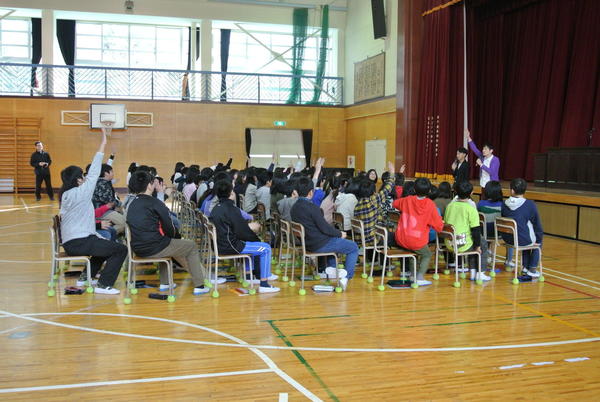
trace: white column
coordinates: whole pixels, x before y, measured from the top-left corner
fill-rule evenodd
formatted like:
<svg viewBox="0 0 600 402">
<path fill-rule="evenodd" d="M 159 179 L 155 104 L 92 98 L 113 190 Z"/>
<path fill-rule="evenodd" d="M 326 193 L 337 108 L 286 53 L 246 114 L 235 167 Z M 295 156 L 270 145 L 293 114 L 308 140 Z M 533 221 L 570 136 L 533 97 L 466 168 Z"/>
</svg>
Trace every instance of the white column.
<svg viewBox="0 0 600 402">
<path fill-rule="evenodd" d="M 56 27 L 54 11 L 52 10 L 42 10 L 42 55 L 41 64 L 55 64 L 54 59 L 54 48 L 56 33 Z M 45 73 L 44 77 L 41 81 L 42 86 L 40 90 L 48 95 L 52 95 L 54 93 L 53 86 L 52 70 L 48 69 Z M 41 72 L 38 72 L 38 79 Z"/>
<path fill-rule="evenodd" d="M 56 35 L 55 23 L 54 10 L 42 10 L 42 64 L 54 64 L 54 39 Z"/>
<path fill-rule="evenodd" d="M 191 64 L 190 69 L 192 70 L 196 70 L 196 61 L 197 57 L 196 50 L 196 30 L 198 26 L 197 22 L 192 22 L 191 27 L 191 36 L 190 51 L 191 49 L 190 56 Z"/>
<path fill-rule="evenodd" d="M 205 71 L 212 71 L 212 20 L 202 20 L 201 24 L 200 39 L 200 70 Z M 203 93 L 202 98 L 204 100 L 210 99 L 210 95 L 211 79 L 210 75 L 203 75 L 202 84 Z"/>
</svg>

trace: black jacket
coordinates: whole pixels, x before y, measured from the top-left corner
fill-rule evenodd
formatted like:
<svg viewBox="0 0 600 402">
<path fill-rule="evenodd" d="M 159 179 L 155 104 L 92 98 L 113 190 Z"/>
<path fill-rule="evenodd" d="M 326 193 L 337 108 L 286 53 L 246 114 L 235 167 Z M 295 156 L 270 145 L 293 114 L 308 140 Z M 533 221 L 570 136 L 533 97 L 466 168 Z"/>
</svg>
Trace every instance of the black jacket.
<svg viewBox="0 0 600 402">
<path fill-rule="evenodd" d="M 469 165 L 468 161 L 465 160 L 457 169 L 453 170 L 453 177 L 454 175 L 455 182 L 468 181 L 469 181 Z"/>
<path fill-rule="evenodd" d="M 166 248 L 170 243 L 172 238 L 179 238 L 180 236 L 175 227 L 171 219 L 168 209 L 163 202 L 151 196 L 144 194 L 139 194 L 130 203 L 127 210 L 126 219 L 131 231 L 131 247 L 136 254 L 141 257 L 147 257 L 158 253 Z"/>
<path fill-rule="evenodd" d="M 34 169 L 36 175 L 45 175 L 50 173 L 49 168 L 52 162 L 50 154 L 44 151 L 40 152 L 36 152 L 32 153 L 30 160 L 30 164 Z M 40 166 L 38 162 L 45 162 L 49 164 L 46 166 Z"/>
<path fill-rule="evenodd" d="M 247 221 L 243 219 L 240 209 L 236 207 L 232 200 L 228 199 L 219 199 L 219 201 L 210 214 L 210 220 L 215 226 L 217 234 L 217 245 L 219 253 L 228 254 L 238 254 L 242 253 L 246 241 L 257 242 L 261 241 L 258 237 L 250 228 Z"/>
<path fill-rule="evenodd" d="M 316 205 L 305 198 L 299 198 L 294 204 L 291 210 L 291 217 L 293 221 L 302 224 L 305 229 L 305 244 L 308 251 L 316 251 L 327 244 L 331 238 L 341 237 L 341 232 L 331 225 L 327 223 L 320 208 Z"/>
</svg>

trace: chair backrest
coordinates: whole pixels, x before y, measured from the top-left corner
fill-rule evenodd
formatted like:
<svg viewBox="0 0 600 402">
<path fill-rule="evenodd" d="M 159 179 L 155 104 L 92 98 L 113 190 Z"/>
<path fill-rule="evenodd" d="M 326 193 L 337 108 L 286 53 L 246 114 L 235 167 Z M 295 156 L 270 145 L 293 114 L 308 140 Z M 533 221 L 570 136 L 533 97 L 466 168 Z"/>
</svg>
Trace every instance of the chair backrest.
<svg viewBox="0 0 600 402">
<path fill-rule="evenodd" d="M 499 239 L 498 233 L 505 233 L 513 235 L 513 239 L 518 239 L 518 235 L 517 224 L 514 219 L 501 217 L 497 217 L 495 221 L 495 238 L 498 243 Z"/>
<path fill-rule="evenodd" d="M 126 244 L 128 252 L 130 259 L 134 259 L 136 257 L 135 256 L 131 248 L 131 230 L 129 224 L 126 224 L 125 227 L 125 234 Z"/>
<path fill-rule="evenodd" d="M 214 255 L 215 259 L 219 258 L 218 250 L 217 239 L 216 227 L 211 223 L 207 221 L 206 224 L 206 228 L 207 234 L 209 237 L 209 246 L 211 249 Z"/>
<path fill-rule="evenodd" d="M 485 240 L 486 238 L 487 240 L 487 220 L 484 213 L 480 212 L 477 214 L 479 215 L 479 219 L 480 225 L 482 229 L 482 234 Z"/>
<path fill-rule="evenodd" d="M 361 244 L 363 248 L 366 246 L 365 241 L 364 226 L 364 222 L 361 220 L 357 218 L 351 218 L 352 239 L 356 242 Z"/>
<path fill-rule="evenodd" d="M 305 239 L 305 229 L 303 225 L 299 223 L 295 222 L 290 222 L 292 239 L 293 237 L 294 241 L 294 242 L 299 241 L 300 243 L 299 247 L 300 246 L 303 254 L 306 254 Z M 298 247 L 298 244 L 295 243 L 295 246 Z"/>
<path fill-rule="evenodd" d="M 451 244 L 454 253 L 456 254 L 458 251 L 458 246 L 456 242 L 456 235 L 454 226 L 449 224 L 444 224 L 442 231 L 438 232 L 437 237 L 438 235 L 438 239 L 445 240 L 449 240 Z"/>
<path fill-rule="evenodd" d="M 388 210 L 387 216 L 388 224 L 393 224 L 391 225 L 395 228 L 397 225 L 400 218 L 401 214 L 399 211 L 395 210 L 390 210 L 389 212 Z"/>
<path fill-rule="evenodd" d="M 334 226 L 335 226 L 340 230 L 344 230 L 344 219 L 343 215 L 339 212 L 333 212 L 332 215 Z"/>
<path fill-rule="evenodd" d="M 375 225 L 374 232 L 373 231 L 374 237 L 374 247 L 376 251 L 387 253 L 388 243 L 388 233 L 387 228 L 379 225 Z"/>
</svg>

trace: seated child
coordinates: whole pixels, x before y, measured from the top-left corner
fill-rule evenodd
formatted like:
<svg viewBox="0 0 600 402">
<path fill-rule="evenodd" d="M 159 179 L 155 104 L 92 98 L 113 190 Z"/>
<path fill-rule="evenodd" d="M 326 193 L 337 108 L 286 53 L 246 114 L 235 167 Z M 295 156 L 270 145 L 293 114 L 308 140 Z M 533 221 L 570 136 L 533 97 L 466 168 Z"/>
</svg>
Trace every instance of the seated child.
<svg viewBox="0 0 600 402">
<path fill-rule="evenodd" d="M 269 293 L 280 292 L 279 288 L 273 286 L 268 283 L 269 278 L 277 279 L 277 276 L 271 274 L 271 248 L 269 244 L 260 241 L 258 237 L 246 220 L 242 216 L 240 209 L 235 205 L 234 201 L 236 197 L 231 180 L 219 180 L 214 185 L 215 195 L 219 201 L 212 211 L 210 217 L 211 222 L 214 224 L 217 234 L 217 245 L 219 253 L 226 254 L 248 254 L 258 257 L 260 268 L 260 280 L 259 293 Z"/>
<path fill-rule="evenodd" d="M 518 240 L 518 244 L 522 246 L 534 244 L 541 244 L 543 239 L 543 230 L 537 208 L 534 202 L 523 198 L 527 188 L 527 183 L 523 178 L 512 179 L 510 186 L 511 190 L 511 195 L 501 207 L 501 216 L 513 219 L 517 222 Z M 540 256 L 538 250 L 528 250 L 522 252 L 522 258 L 523 274 L 539 278 L 540 274 L 537 269 Z M 514 240 L 510 234 L 501 233 L 504 241 L 509 244 L 514 244 Z"/>
<path fill-rule="evenodd" d="M 305 229 L 305 244 L 308 251 L 321 253 L 322 252 L 332 252 L 346 254 L 345 269 L 341 269 L 337 272 L 342 287 L 345 291 L 349 281 L 353 276 L 356 263 L 358 256 L 358 246 L 352 241 L 346 239 L 346 233 L 334 228 L 326 222 L 320 208 L 310 201 L 313 194 L 313 182 L 307 177 L 300 177 L 296 183 L 296 188 L 299 198 L 292 208 L 291 213 L 292 220 L 303 225 Z M 335 258 L 329 256 L 326 261 L 328 266 L 325 270 L 326 275 L 330 278 L 336 278 Z"/>
<path fill-rule="evenodd" d="M 501 209 L 503 198 L 502 189 L 500 183 L 497 181 L 489 181 L 484 188 L 484 196 L 482 200 L 477 203 L 477 207 L 478 211 L 484 214 L 487 224 L 487 239 L 493 239 L 495 235 L 495 218 L 501 216 Z M 514 263 L 512 262 L 513 252 L 513 248 L 507 248 L 505 266 L 508 267 L 514 268 Z"/>
<path fill-rule="evenodd" d="M 482 237 L 478 213 L 476 209 L 470 204 L 473 187 L 471 183 L 467 181 L 461 181 L 456 183 L 455 188 L 457 195 L 457 200 L 449 204 L 445 212 L 444 220 L 446 223 L 454 226 L 458 252 L 462 252 L 476 250 L 481 254 L 482 261 L 486 261 L 487 254 L 481 251 L 483 247 L 488 245 Z M 470 280 L 476 280 L 478 272 L 478 259 L 476 255 L 470 255 L 468 258 L 470 270 Z M 479 278 L 484 281 L 488 281 L 492 279 L 482 272 Z M 446 240 L 446 245 L 449 250 L 453 250 L 449 240 Z"/>
<path fill-rule="evenodd" d="M 428 179 L 424 178 L 417 178 L 414 183 L 414 190 L 416 195 L 410 195 L 403 198 L 396 199 L 393 204 L 393 207 L 401 212 L 395 236 L 396 243 L 403 248 L 415 252 L 419 261 L 419 267 L 417 271 L 417 284 L 420 286 L 431 285 L 430 281 L 425 280 L 424 276 L 428 269 L 432 253 L 428 246 L 429 233 L 429 229 L 433 228 L 437 233 L 443 229 L 443 222 L 439 214 L 433 201 L 428 198 L 431 185 Z M 409 259 L 409 270 L 418 268 L 412 266 L 412 259 Z M 409 192 L 404 191 L 403 195 Z"/>
</svg>

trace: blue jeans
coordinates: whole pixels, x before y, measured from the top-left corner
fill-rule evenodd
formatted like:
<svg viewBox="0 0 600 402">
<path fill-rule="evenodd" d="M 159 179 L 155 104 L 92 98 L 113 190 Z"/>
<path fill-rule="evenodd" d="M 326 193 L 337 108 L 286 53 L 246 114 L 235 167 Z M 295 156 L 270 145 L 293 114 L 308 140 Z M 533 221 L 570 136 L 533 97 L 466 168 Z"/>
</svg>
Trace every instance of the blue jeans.
<svg viewBox="0 0 600 402">
<path fill-rule="evenodd" d="M 268 278 L 271 274 L 271 248 L 269 244 L 262 242 L 246 242 L 241 254 L 249 254 L 253 256 L 258 256 L 260 261 L 259 263 L 260 269 L 260 278 Z"/>
<path fill-rule="evenodd" d="M 97 233 L 105 239 L 108 240 L 112 241 L 116 241 L 117 237 L 117 233 L 115 229 L 112 227 L 107 228 L 109 229 L 100 229 L 96 230 Z"/>
<path fill-rule="evenodd" d="M 347 272 L 347 276 L 349 279 L 353 277 L 356 263 L 358 258 L 358 246 L 354 242 L 347 239 L 337 238 L 332 238 L 322 247 L 313 251 L 318 253 L 333 252 L 346 255 L 345 268 Z M 333 267 L 335 266 L 335 258 L 332 256 L 327 258 L 327 265 Z"/>
<path fill-rule="evenodd" d="M 523 267 L 527 269 L 533 269 L 537 267 L 538 265 L 539 260 L 540 256 L 539 250 L 535 249 L 537 250 L 526 250 L 522 252 L 522 255 Z"/>
</svg>

